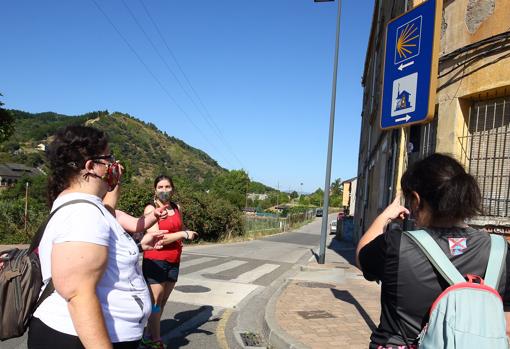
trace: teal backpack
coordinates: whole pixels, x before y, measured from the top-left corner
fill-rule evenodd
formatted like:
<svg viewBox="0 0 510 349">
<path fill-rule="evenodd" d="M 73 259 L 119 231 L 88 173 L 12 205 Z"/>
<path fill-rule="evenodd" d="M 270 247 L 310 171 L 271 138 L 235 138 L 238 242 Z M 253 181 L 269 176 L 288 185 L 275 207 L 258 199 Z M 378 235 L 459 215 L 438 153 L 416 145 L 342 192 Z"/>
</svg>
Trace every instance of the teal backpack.
<svg viewBox="0 0 510 349">
<path fill-rule="evenodd" d="M 441 348 L 454 349 L 464 349 L 473 348 L 482 349 L 489 348 L 494 349 L 509 348 L 506 332 L 506 323 L 502 300 L 497 290 L 499 281 L 506 258 L 507 246 L 506 240 L 500 236 L 491 235 L 491 249 L 485 279 L 475 275 L 467 275 L 467 281 L 454 266 L 436 242 L 426 231 L 418 230 L 405 232 L 420 248 L 435 268 L 450 285 L 447 289 L 442 292 L 432 304 L 429 315 L 429 320 L 418 337 L 418 348 L 423 349 L 437 349 Z"/>
</svg>

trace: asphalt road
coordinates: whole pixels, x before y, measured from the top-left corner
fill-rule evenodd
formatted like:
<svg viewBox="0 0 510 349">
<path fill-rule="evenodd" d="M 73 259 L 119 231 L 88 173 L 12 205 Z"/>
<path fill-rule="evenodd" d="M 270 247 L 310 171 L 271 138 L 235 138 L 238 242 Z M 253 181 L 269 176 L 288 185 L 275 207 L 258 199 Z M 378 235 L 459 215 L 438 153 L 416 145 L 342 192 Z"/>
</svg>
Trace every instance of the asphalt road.
<svg viewBox="0 0 510 349">
<path fill-rule="evenodd" d="M 295 267 L 312 257 L 311 249 L 318 250 L 321 220 L 316 218 L 313 222 L 296 231 L 272 236 L 259 240 L 228 244 L 221 244 L 185 247 L 182 259 L 180 276 L 175 290 L 171 295 L 162 317 L 162 329 L 163 339 L 170 348 L 214 349 L 219 348 L 242 348 L 241 333 L 261 333 L 265 304 L 277 287 L 279 281 Z M 0 349 L 26 349 L 26 337 L 0 342 Z M 330 220 L 336 215 L 330 215 Z"/>
</svg>

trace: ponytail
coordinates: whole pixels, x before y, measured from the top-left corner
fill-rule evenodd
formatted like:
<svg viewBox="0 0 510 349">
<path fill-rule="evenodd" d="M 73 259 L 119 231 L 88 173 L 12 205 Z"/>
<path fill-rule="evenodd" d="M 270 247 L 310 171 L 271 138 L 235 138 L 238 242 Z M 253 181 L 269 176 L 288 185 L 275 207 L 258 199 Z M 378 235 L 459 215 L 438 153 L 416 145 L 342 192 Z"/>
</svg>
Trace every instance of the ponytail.
<svg viewBox="0 0 510 349">
<path fill-rule="evenodd" d="M 480 213 L 481 193 L 476 181 L 474 177 L 464 172 L 456 175 L 446 182 L 445 186 L 438 192 L 437 212 L 444 217 L 466 218 L 474 216 Z"/>
<path fill-rule="evenodd" d="M 452 219 L 461 220 L 475 216 L 481 212 L 480 208 L 481 204 L 481 193 L 479 187 L 475 178 L 466 172 L 460 163 L 448 155 L 440 154 L 434 154 L 412 165 L 403 175 L 401 181 L 401 185 L 404 195 L 407 199 L 411 199 L 413 191 L 417 193 L 424 202 L 426 202 L 431 209 L 433 218 L 438 219 Z"/>
</svg>

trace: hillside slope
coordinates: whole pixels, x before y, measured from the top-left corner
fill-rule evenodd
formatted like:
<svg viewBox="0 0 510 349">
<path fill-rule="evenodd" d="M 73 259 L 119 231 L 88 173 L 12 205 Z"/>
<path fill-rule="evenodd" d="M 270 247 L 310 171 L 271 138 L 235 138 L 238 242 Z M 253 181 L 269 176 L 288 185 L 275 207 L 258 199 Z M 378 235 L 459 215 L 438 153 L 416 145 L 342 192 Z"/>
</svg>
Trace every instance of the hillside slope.
<svg viewBox="0 0 510 349">
<path fill-rule="evenodd" d="M 15 133 L 8 141 L 1 145 L 0 152 L 0 162 L 17 162 L 32 166 L 44 167 L 44 152 L 37 149 L 39 144 L 48 144 L 53 133 L 61 127 L 72 124 L 79 124 L 90 125 L 106 131 L 109 136 L 111 149 L 115 155 L 126 167 L 128 175 L 134 180 L 139 182 L 152 179 L 156 175 L 160 173 L 167 173 L 175 177 L 183 178 L 200 183 L 209 180 L 215 175 L 226 171 L 217 162 L 204 152 L 190 146 L 184 142 L 161 131 L 153 124 L 144 122 L 126 114 L 103 111 L 93 112 L 78 116 L 70 116 L 53 113 L 45 113 L 33 114 L 16 110 L 10 110 L 16 120 Z"/>
</svg>

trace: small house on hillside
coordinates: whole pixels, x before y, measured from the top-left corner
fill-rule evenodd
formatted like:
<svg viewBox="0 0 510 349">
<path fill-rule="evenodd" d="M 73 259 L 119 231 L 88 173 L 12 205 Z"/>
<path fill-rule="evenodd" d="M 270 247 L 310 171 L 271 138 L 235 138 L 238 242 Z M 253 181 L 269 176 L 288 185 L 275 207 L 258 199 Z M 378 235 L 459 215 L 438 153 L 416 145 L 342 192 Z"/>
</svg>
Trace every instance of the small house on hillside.
<svg viewBox="0 0 510 349">
<path fill-rule="evenodd" d="M 40 172 L 36 169 L 22 164 L 10 163 L 0 164 L 0 187 L 7 187 L 12 186 L 17 183 L 20 178 L 24 176 L 32 176 Z"/>
<path fill-rule="evenodd" d="M 246 207 L 242 209 L 245 215 L 256 215 L 257 211 L 256 213 L 256 208 L 250 207 Z"/>
<path fill-rule="evenodd" d="M 250 193 L 248 193 L 247 196 L 248 199 L 253 200 L 257 200 L 262 201 L 267 199 L 268 198 L 268 194 Z"/>
</svg>

